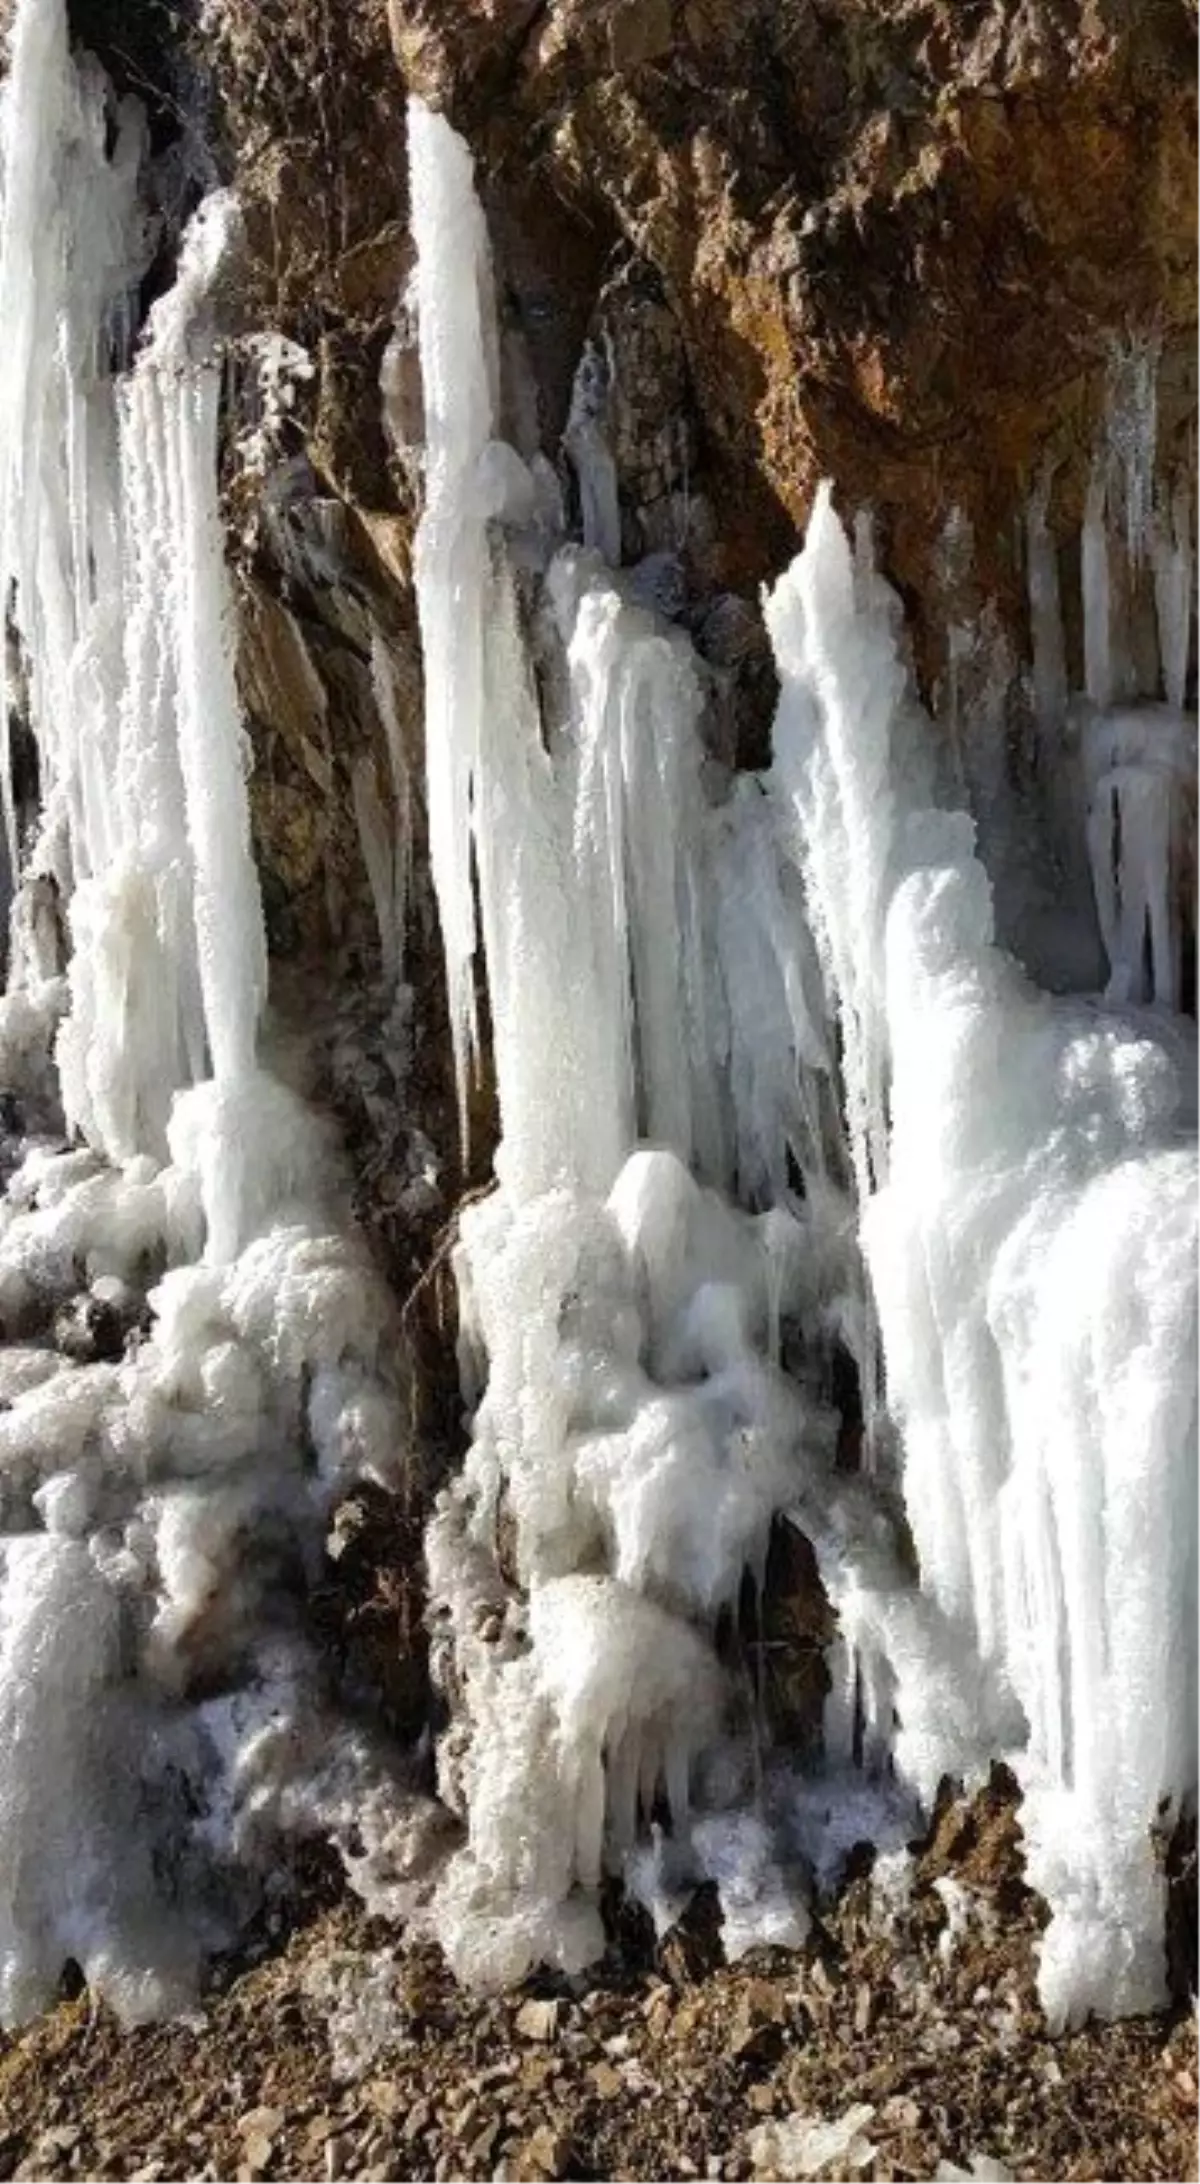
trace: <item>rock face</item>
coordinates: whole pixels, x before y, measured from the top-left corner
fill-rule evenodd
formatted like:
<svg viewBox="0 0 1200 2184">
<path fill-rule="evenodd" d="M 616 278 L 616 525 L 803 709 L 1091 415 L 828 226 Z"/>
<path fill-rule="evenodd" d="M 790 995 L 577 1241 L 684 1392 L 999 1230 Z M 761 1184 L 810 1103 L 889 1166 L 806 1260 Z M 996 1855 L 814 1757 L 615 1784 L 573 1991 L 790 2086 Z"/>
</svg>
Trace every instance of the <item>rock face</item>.
<svg viewBox="0 0 1200 2184">
<path fill-rule="evenodd" d="M 927 596 L 938 536 L 951 506 L 963 509 L 979 543 L 982 579 L 1010 619 L 1019 617 L 1014 515 L 1039 461 L 1049 453 L 1062 460 L 1055 520 L 1076 524 L 1112 336 L 1155 326 L 1167 350 L 1163 429 L 1173 435 L 1194 401 L 1187 374 L 1194 303 L 1190 175 L 1193 133 L 1191 12 L 1182 1 L 1159 8 L 1030 0 L 963 7 L 911 0 L 862 7 L 847 0 L 590 0 L 470 0 L 450 11 L 435 0 L 391 0 L 391 29 L 402 70 L 469 135 L 515 224 L 551 202 L 560 237 L 552 265 L 568 283 L 590 278 L 577 238 L 598 235 L 657 279 L 681 336 L 719 534 L 722 581 L 741 590 L 758 583 L 789 549 L 820 475 L 835 476 L 847 503 L 875 507 L 887 570 L 916 601 Z"/>
<path fill-rule="evenodd" d="M 946 627 L 953 619 L 1029 661 L 1023 512 L 1039 478 L 1049 479 L 1048 526 L 1069 568 L 1110 391 L 1115 343 L 1146 341 L 1157 355 L 1159 478 L 1188 462 L 1196 413 L 1193 16 L 1186 0 L 369 0 L 333 15 L 314 1 L 211 0 L 190 47 L 192 104 L 246 208 L 248 327 L 282 332 L 306 359 L 270 432 L 253 374 L 244 375 L 241 431 L 231 434 L 229 516 L 242 580 L 243 687 L 254 733 L 254 808 L 276 960 L 324 987 L 340 950 L 368 968 L 378 959 L 377 878 L 368 875 L 369 808 L 409 814 L 415 843 L 408 966 L 416 1001 L 408 1039 L 423 1058 L 419 1098 L 405 1091 L 441 1162 L 441 1216 L 465 1181 L 481 1179 L 489 1149 L 486 1094 L 471 1178 L 459 1175 L 446 1063 L 436 919 L 421 856 L 420 661 L 410 583 L 410 540 L 420 497 L 421 396 L 413 336 L 397 301 L 412 261 L 406 232 L 405 102 L 410 89 L 445 108 L 477 153 L 503 310 L 506 429 L 525 454 L 548 455 L 577 513 L 571 387 L 585 346 L 603 380 L 603 423 L 620 493 L 622 552 L 717 668 L 725 753 L 755 764 L 765 755 L 774 685 L 757 609 L 760 586 L 795 548 L 817 481 L 832 474 L 846 511 L 869 507 L 887 575 L 902 591 L 918 669 L 928 689 L 947 672 Z M 120 81 L 128 47 L 111 0 L 77 0 L 80 31 L 97 41 Z M 1076 586 L 1066 583 L 1068 670 L 1073 688 L 1084 681 Z M 372 655 L 382 641 L 391 666 L 390 740 Z M 364 1163 L 388 1166 L 377 1124 L 363 1125 Z M 136 78 L 164 81 L 169 65 L 136 55 Z"/>
<path fill-rule="evenodd" d="M 132 40 L 117 0 L 72 0 L 76 35 L 99 51 L 119 86 L 148 94 L 159 139 L 173 137 L 179 211 L 218 175 L 235 181 L 247 216 L 246 326 L 286 334 L 308 361 L 253 463 L 244 458 L 263 399 L 246 375 L 242 451 L 231 449 L 230 511 L 243 577 L 244 685 L 257 751 L 254 806 L 276 958 L 319 962 L 347 941 L 371 951 L 373 919 L 354 809 L 354 767 L 388 807 L 397 785 L 370 671 L 372 630 L 387 640 L 415 809 L 419 776 L 419 663 L 408 552 L 419 489 L 420 386 L 396 302 L 412 260 L 406 227 L 404 113 L 409 88 L 445 109 L 477 153 L 501 285 L 511 437 L 561 464 L 576 364 L 589 341 L 611 380 L 605 429 L 616 460 L 626 561 L 658 555 L 650 579 L 674 585 L 702 647 L 735 684 L 727 733 L 745 758 L 761 757 L 772 693 L 756 617 L 756 590 L 793 549 L 819 477 L 833 475 L 845 508 L 871 508 L 881 562 L 907 603 L 919 669 L 933 683 L 948 610 L 988 613 L 1019 659 L 1028 654 L 1021 514 L 1038 473 L 1053 470 L 1048 523 L 1060 543 L 1076 536 L 1118 338 L 1157 343 L 1159 475 L 1188 460 L 1195 411 L 1194 12 L 1185 0 L 980 0 L 470 0 L 364 0 L 333 15 L 314 0 L 211 0 L 167 46 L 145 25 Z M 945 545 L 952 510 L 973 549 L 966 579 Z M 380 372 L 387 376 L 392 438 L 385 431 Z M 434 949 L 418 985 L 437 985 Z"/>
</svg>

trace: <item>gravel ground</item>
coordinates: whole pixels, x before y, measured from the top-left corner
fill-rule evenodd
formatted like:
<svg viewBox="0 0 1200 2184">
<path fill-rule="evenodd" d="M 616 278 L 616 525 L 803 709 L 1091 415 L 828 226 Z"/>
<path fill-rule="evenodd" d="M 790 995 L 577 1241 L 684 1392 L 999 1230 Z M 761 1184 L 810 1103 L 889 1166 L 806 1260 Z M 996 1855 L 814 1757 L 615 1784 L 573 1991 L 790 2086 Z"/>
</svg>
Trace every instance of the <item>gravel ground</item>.
<svg viewBox="0 0 1200 2184">
<path fill-rule="evenodd" d="M 617 1915 L 609 1960 L 584 1980 L 536 1980 L 515 1994 L 485 1999 L 456 1990 L 435 1949 L 397 1946 L 394 1933 L 316 1888 L 288 1934 L 256 1941 L 239 1963 L 219 1967 L 202 2020 L 126 2033 L 80 1994 L 0 2051 L 0 2177 L 170 2179 L 767 2178 L 798 2173 L 883 2179 L 969 2174 L 1045 2179 L 1194 2179 L 1196 2168 L 1197 2061 L 1194 2010 L 1050 2040 L 1036 2008 L 1031 1953 L 1042 1913 L 1021 1883 L 1019 1841 L 1010 1799 L 1000 1791 L 945 1812 L 919 1857 L 911 1898 L 882 1931 L 865 1877 L 850 1883 L 801 1952 L 761 1951 L 731 1967 L 721 1963 L 713 1907 L 699 1900 L 685 1926 L 657 1946 L 639 1918 Z M 819 2170 L 810 2121 L 844 2126 Z"/>
</svg>

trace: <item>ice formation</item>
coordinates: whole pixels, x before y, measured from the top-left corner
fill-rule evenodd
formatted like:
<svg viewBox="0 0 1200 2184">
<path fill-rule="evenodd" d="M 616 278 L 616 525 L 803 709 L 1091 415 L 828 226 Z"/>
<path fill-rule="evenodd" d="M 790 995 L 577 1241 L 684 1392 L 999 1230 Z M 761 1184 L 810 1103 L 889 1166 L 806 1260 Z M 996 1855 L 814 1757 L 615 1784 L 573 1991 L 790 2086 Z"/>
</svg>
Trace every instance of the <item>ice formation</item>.
<svg viewBox="0 0 1200 2184">
<path fill-rule="evenodd" d="M 458 1258 L 465 1368 L 487 1377 L 465 1475 L 436 1520 L 430 1542 L 431 1587 L 445 1609 L 448 1673 L 464 1697 L 468 1749 L 444 1754 L 443 1789 L 469 1811 L 470 1842 L 441 1889 L 438 1926 L 460 1970 L 501 1981 L 542 1957 L 576 1967 L 602 1946 L 595 1891 L 661 1803 L 685 1836 L 698 1764 L 721 1754 L 726 1678 L 711 1641 L 720 1615 L 736 1609 L 744 1575 L 761 1584 L 772 1516 L 832 1460 L 834 1423 L 816 1379 L 790 1378 L 780 1364 L 782 1332 L 804 1304 L 833 1327 L 850 1264 L 844 1236 L 813 1233 L 798 1202 L 743 1213 L 719 1188 L 735 1170 L 754 1188 L 784 1179 L 789 1143 L 818 1163 L 823 1120 L 811 1077 L 829 1065 L 811 1003 L 815 963 L 801 942 L 781 960 L 787 883 L 755 794 L 710 813 L 703 787 L 701 670 L 687 642 L 636 600 L 594 549 L 562 546 L 545 575 L 539 635 L 551 698 L 538 710 L 505 544 L 531 504 L 515 454 L 495 460 L 487 254 L 466 150 L 445 122 L 415 106 L 410 137 L 430 492 L 416 559 L 426 657 L 431 821 L 445 830 L 434 860 L 452 984 L 466 994 L 474 946 L 470 877 L 477 879 L 502 1121 L 497 1194 L 463 1214 Z M 710 872 L 737 863 L 739 839 L 756 867 L 748 898 L 724 900 L 714 929 Z M 456 401 L 441 386 L 449 326 L 467 294 L 475 353 L 455 351 Z M 763 1857 L 759 1932 L 780 1931 L 779 1876 Z M 490 1546 L 507 1520 L 525 1601 L 504 1584 Z M 763 1066 L 757 1052 L 764 1014 L 782 1050 Z M 744 974 L 767 964 L 767 992 L 756 997 Z M 707 1856 L 699 1835 L 690 1848 L 693 1878 Z"/>
<path fill-rule="evenodd" d="M 1030 1873 L 1054 1914 L 1041 1955 L 1042 1996 L 1052 2017 L 1147 2007 L 1162 1997 L 1162 1882 L 1151 1829 L 1195 1794 L 1195 1690 L 1179 1635 L 1194 1615 L 1194 1160 L 1187 1141 L 1187 1041 L 1181 1030 L 1039 995 L 994 944 L 990 894 L 967 816 L 928 808 L 926 783 L 905 763 L 901 679 L 889 620 L 861 583 L 827 497 L 817 505 L 803 555 L 773 593 L 768 612 L 785 687 L 777 725 L 776 774 L 798 811 L 797 845 L 834 992 L 848 1022 L 876 1021 L 890 1074 L 886 1158 L 862 1207 L 862 1240 L 879 1312 L 890 1407 L 901 1429 L 903 1486 L 926 1594 L 941 1611 L 950 1640 L 975 1652 L 1001 1715 L 1015 1699 L 1026 1731 L 1012 1753 L 1023 1784 Z M 862 859 L 881 882 L 869 944 L 860 956 L 851 944 L 868 882 L 852 869 Z M 852 703 L 859 738 L 846 784 L 833 777 L 831 748 Z M 859 829 L 864 781 L 883 777 L 873 834 Z M 1166 873 L 1147 864 L 1143 882 L 1165 894 Z M 834 828 L 846 855 L 827 855 Z"/>
<path fill-rule="evenodd" d="M 429 844 L 445 949 L 463 1137 L 480 1051 L 483 974 L 501 1121 L 495 1191 L 462 1211 L 456 1261 L 471 1447 L 427 1537 L 436 1672 L 452 1704 L 439 1781 L 468 1838 L 447 1861 L 443 1821 L 330 1705 L 299 1607 L 332 1504 L 353 1478 L 393 1478 L 403 1446 L 392 1307 L 351 1231 L 336 1157 L 320 1120 L 271 1071 L 267 971 L 216 488 L 224 298 L 237 279 L 239 209 L 217 191 L 179 242 L 176 281 L 141 325 L 137 293 L 151 257 L 145 117 L 67 43 L 64 0 L 18 0 L 6 89 L 0 253 L 0 578 L 12 626 L 1 695 L 37 743 L 39 811 L 3 792 L 13 895 L 0 1076 L 24 1118 L 0 1211 L 0 1718 L 13 1763 L 0 1786 L 0 2019 L 45 2003 L 69 1958 L 131 2018 L 181 2006 L 290 1831 L 323 1829 L 378 1905 L 407 1918 L 439 1874 L 429 1918 L 464 1978 L 504 1982 L 541 1960 L 575 1971 L 603 1947 L 602 1886 L 614 1874 L 663 1921 L 699 1881 L 717 1885 L 728 1952 L 804 1936 L 809 1904 L 863 1835 L 898 1860 L 919 1804 L 1003 1754 L 1020 1775 L 1030 1875 L 1050 1906 L 1040 1980 L 1053 2019 L 1153 2005 L 1162 1993 L 1162 1878 L 1153 1837 L 1195 1796 L 1195 1688 L 1177 1636 L 1194 1621 L 1194 1187 L 1184 1018 L 1192 539 L 1188 487 L 1156 475 L 1154 345 L 1121 361 L 1081 524 L 1081 657 L 1066 642 L 1051 470 L 1037 482 L 1026 522 L 1039 820 L 1061 854 L 1078 926 L 1052 998 L 996 942 L 1029 875 L 1005 732 L 1020 678 L 985 607 L 968 607 L 970 527 L 948 519 L 946 696 L 958 775 L 948 787 L 864 521 L 849 541 L 822 491 L 802 551 L 766 602 L 781 687 L 771 767 L 734 778 L 712 745 L 714 682 L 686 635 L 678 564 L 662 554 L 622 571 L 620 490 L 605 431 L 611 359 L 585 356 L 564 436 L 583 540 L 571 541 L 553 467 L 503 442 L 489 248 L 466 145 L 417 102 L 409 117 L 426 494 L 414 561 L 425 663 Z M 808 1539 L 835 1622 L 820 1751 L 799 1770 L 769 1746 L 753 1639 L 777 1526 Z M 399 694 L 382 643 L 369 663 L 391 780 L 360 764 L 352 796 L 388 983 L 401 978 L 413 853 Z M 279 462 L 263 480 L 263 515 L 284 559 L 327 556 L 328 534 L 290 530 L 296 467 Z M 297 354 L 268 345 L 251 466 L 266 470 Z M 833 1396 L 853 1365 L 863 1452 Z"/>
<path fill-rule="evenodd" d="M 1194 1616 L 1193 1175 L 1175 866 L 1186 756 L 1187 508 L 1175 505 L 1166 542 L 1149 515 L 1144 418 L 1120 438 L 1123 551 L 1152 560 L 1167 703 L 1139 702 L 1110 584 L 1112 454 L 1098 458 L 1082 530 L 1085 701 L 1071 698 L 1047 472 L 1030 509 L 1028 534 L 1037 731 L 1067 748 L 1076 872 L 1091 875 L 1110 976 L 1106 998 L 1051 999 L 1001 951 L 971 816 L 939 803 L 935 742 L 908 683 L 894 598 L 875 572 L 866 529 L 851 548 L 823 491 L 802 552 L 766 603 L 782 688 L 771 770 L 733 782 L 704 749 L 701 664 L 618 568 L 619 530 L 596 440 L 596 371 L 581 374 L 565 446 L 580 475 L 585 544 L 552 553 L 532 609 L 513 583 L 537 490 L 515 451 L 498 451 L 488 250 L 465 145 L 417 104 L 410 133 L 429 494 L 418 552 L 435 870 L 464 1066 L 472 1051 L 476 938 L 486 961 L 501 1117 L 496 1194 L 463 1214 L 457 1263 L 473 1445 L 430 1535 L 441 1672 L 460 1709 L 442 1752 L 442 1788 L 470 1828 L 438 1896 L 439 1931 L 466 1977 L 506 1980 L 540 1957 L 573 1968 L 601 1945 L 596 1889 L 607 1866 L 663 1919 L 697 1877 L 717 1878 L 731 1947 L 803 1926 L 796 1875 L 828 1876 L 857 1830 L 900 1848 L 904 1783 L 921 1801 L 1006 1755 L 1021 1775 L 1031 1877 L 1051 1905 L 1040 1979 L 1051 2018 L 1146 2007 L 1162 1996 L 1162 1884 L 1152 1831 L 1195 1796 L 1194 1682 L 1177 1638 Z M 808 1534 L 836 1620 L 822 1771 L 783 1790 L 718 1637 L 762 1578 L 771 1525 L 782 1513 Z M 992 650 L 977 690 L 957 680 L 966 791 L 1003 806 L 1001 713 L 1014 664 Z M 866 1474 L 836 1469 L 828 1368 L 835 1342 L 857 1359 L 867 1417 Z M 921 1570 L 914 1584 L 887 1510 L 900 1492 Z"/>
<path fill-rule="evenodd" d="M 63 0 L 20 0 L 6 85 L 0 295 L 9 337 L 0 378 L 0 577 L 15 627 L 20 690 L 37 747 L 42 809 L 30 831 L 8 797 L 11 856 L 22 859 L 0 1036 L 6 1079 L 30 1126 L 0 1211 L 0 1704 L 7 1764 L 0 1794 L 0 2021 L 17 2022 L 50 2000 L 68 1958 L 130 2019 L 190 2002 L 204 1950 L 228 1939 L 271 1870 L 280 1830 L 346 1832 L 348 1790 L 371 1810 L 380 1871 L 396 1796 L 377 1755 L 329 1714 L 297 1604 L 332 1502 L 350 1478 L 393 1475 L 401 1444 L 392 1307 L 349 1229 L 338 1172 L 323 1126 L 259 1060 L 266 968 L 216 487 L 219 288 L 238 234 L 233 199 L 209 197 L 182 242 L 177 280 L 137 340 L 136 288 L 151 251 L 139 193 L 149 138 L 135 102 L 117 106 L 97 64 L 69 53 Z M 76 1149 L 52 1135 L 57 1091 Z"/>
</svg>

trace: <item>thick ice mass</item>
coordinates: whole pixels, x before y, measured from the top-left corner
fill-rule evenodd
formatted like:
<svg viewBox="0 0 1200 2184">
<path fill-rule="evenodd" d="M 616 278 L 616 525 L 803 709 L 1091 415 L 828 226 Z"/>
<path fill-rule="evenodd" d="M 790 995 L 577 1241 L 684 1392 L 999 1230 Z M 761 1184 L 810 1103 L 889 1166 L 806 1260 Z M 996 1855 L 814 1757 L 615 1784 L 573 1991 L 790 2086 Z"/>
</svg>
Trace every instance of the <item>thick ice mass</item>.
<svg viewBox="0 0 1200 2184">
<path fill-rule="evenodd" d="M 1030 1873 L 1054 1914 L 1042 1950 L 1042 1995 L 1052 2017 L 1149 2007 L 1162 1998 L 1162 1883 L 1151 1833 L 1163 1809 L 1177 1813 L 1195 1795 L 1194 1674 L 1181 1634 L 1195 1615 L 1194 1157 L 1188 1146 L 1188 1041 L 1154 1020 L 1041 996 L 994 944 L 990 892 L 966 817 L 928 808 L 888 725 L 899 699 L 888 628 L 858 589 L 848 549 L 826 498 L 816 509 L 803 556 L 773 593 L 768 613 L 785 676 L 775 770 L 799 814 L 798 851 L 848 1022 L 877 1008 L 890 1074 L 887 1161 L 862 1209 L 862 1242 L 879 1311 L 890 1407 L 901 1429 L 903 1483 L 926 1595 L 975 1650 L 997 1705 L 1016 1699 L 1024 1732 L 1011 1753 L 1024 1787 Z M 1138 941 L 1147 919 L 1156 976 L 1171 976 L 1166 821 L 1160 834 L 1124 840 Z M 862 775 L 832 797 L 847 861 L 831 863 L 813 826 L 826 746 L 851 691 L 859 693 Z M 1099 719 L 1103 763 L 1124 733 L 1173 755 L 1183 723 L 1143 714 Z M 860 956 L 850 942 L 867 884 L 848 867 L 858 857 L 886 876 L 870 948 Z M 850 831 L 867 778 L 889 786 L 873 835 Z M 845 651 L 831 654 L 827 638 L 840 612 Z M 860 702 L 867 662 L 874 662 L 875 699 Z"/>
<path fill-rule="evenodd" d="M 800 1382 L 781 1369 L 782 1332 L 806 1303 L 831 1334 L 854 1280 L 844 1230 L 813 1227 L 797 1200 L 747 1215 L 725 1193 L 736 1171 L 752 1193 L 785 1181 L 789 1145 L 818 1171 L 830 1116 L 815 1085 L 829 1071 L 812 950 L 788 931 L 788 878 L 756 793 L 711 806 L 704 778 L 702 668 L 691 648 L 599 554 L 614 527 L 597 524 L 592 547 L 560 546 L 547 567 L 537 628 L 546 704 L 539 706 L 493 495 L 479 497 L 479 458 L 496 431 L 486 366 L 494 336 L 487 310 L 474 322 L 475 355 L 455 360 L 482 406 L 455 422 L 441 397 L 427 404 L 430 474 L 455 481 L 453 505 L 431 491 L 426 540 L 453 542 L 448 566 L 421 558 L 417 581 L 434 680 L 427 717 L 430 786 L 471 778 L 438 884 L 448 950 L 466 929 L 452 892 L 476 874 L 500 1100 L 499 1192 L 462 1216 L 458 1264 L 466 1372 L 486 1376 L 465 1473 L 434 1526 L 430 1549 L 434 1598 L 444 1605 L 443 1670 L 461 1696 L 463 1737 L 442 1752 L 443 1794 L 466 1810 L 471 1836 L 438 1895 L 439 1932 L 469 1977 L 503 1980 L 543 1957 L 580 1964 L 602 1944 L 595 1895 L 604 1868 L 619 1870 L 662 1799 L 683 1839 L 697 1764 L 718 1749 L 731 1693 L 712 1640 L 721 1613 L 737 1615 L 742 1580 L 761 1586 L 773 1518 L 832 1461 L 834 1429 L 817 1370 Z M 487 296 L 478 223 L 445 215 L 451 191 L 471 192 L 470 161 L 446 124 L 418 111 L 411 136 L 418 257 L 437 293 L 422 291 L 420 335 L 427 387 L 437 388 L 449 290 Z M 762 1905 L 761 1932 L 801 1929 L 804 1905 L 762 1854 L 763 1881 L 734 1890 L 742 1932 Z M 472 604 L 472 683 L 452 709 L 440 694 L 454 601 Z M 525 1601 L 509 1592 L 490 1547 L 506 1515 Z M 717 911 L 713 875 L 745 862 L 746 886 Z M 753 1757 L 745 1740 L 723 1806 L 743 1796 Z M 681 1864 L 693 1884 L 707 1873 L 698 1833 Z"/>
</svg>

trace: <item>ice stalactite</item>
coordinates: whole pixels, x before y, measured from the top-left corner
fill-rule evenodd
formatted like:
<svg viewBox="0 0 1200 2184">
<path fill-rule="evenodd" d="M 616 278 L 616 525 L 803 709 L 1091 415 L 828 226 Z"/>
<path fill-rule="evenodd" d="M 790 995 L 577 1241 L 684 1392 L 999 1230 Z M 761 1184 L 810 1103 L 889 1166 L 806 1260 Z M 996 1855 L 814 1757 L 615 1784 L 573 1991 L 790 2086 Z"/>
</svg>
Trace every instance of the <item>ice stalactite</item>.
<svg viewBox="0 0 1200 2184">
<path fill-rule="evenodd" d="M 1165 698 L 1178 712 L 1183 710 L 1186 698 L 1194 603 L 1193 556 L 1190 532 L 1191 495 L 1186 475 L 1177 479 L 1166 509 L 1160 511 L 1152 546 L 1156 611 Z"/>
<path fill-rule="evenodd" d="M 1112 344 L 1109 359 L 1106 395 L 1106 437 L 1109 469 L 1116 485 L 1123 518 L 1124 543 L 1131 563 L 1138 567 L 1149 557 L 1153 532 L 1158 425 L 1158 380 L 1162 349 L 1161 335 L 1154 331 L 1133 334 Z"/>
<path fill-rule="evenodd" d="M 61 903 L 73 885 L 103 873 L 116 856 L 115 784 L 101 754 L 119 699 L 121 667 L 120 541 L 113 529 L 109 480 L 116 462 L 117 418 L 108 358 L 128 346 L 128 298 L 147 262 L 150 247 L 136 189 L 146 143 L 144 119 L 135 101 L 126 101 L 113 117 L 116 134 L 111 159 L 106 151 L 107 85 L 96 66 L 72 66 L 62 6 L 47 0 L 18 9 L 4 94 L 5 176 L 0 228 L 0 303 L 8 333 L 0 390 L 0 580 L 7 611 L 18 601 L 22 644 L 6 643 L 0 692 L 5 717 L 21 695 L 38 721 L 42 809 L 34 864 L 45 897 Z M 25 996 L 7 1026 L 9 1045 L 19 1012 L 30 1039 L 48 1043 L 59 1004 L 46 955 L 21 949 L 30 927 L 16 921 L 13 979 Z M 0 766 L 12 873 L 21 861 L 8 762 Z"/>
<path fill-rule="evenodd" d="M 0 292 L 13 338 L 0 369 L 0 533 L 4 587 L 38 752 L 42 806 L 14 903 L 10 989 L 0 1007 L 5 1086 L 25 1104 L 55 1061 L 74 1150 L 33 1134 L 8 1149 L 13 1174 L 0 1206 L 0 1720 L 14 1764 L 0 1789 L 0 2020 L 16 2022 L 49 2001 L 70 1958 L 127 2019 L 163 2014 L 192 2001 L 204 1951 L 230 1942 L 269 1880 L 281 1833 L 344 1834 L 353 1798 L 357 1835 L 346 1856 L 367 1887 L 402 1886 L 391 1847 L 415 1813 L 369 1740 L 337 1718 L 299 1608 L 333 1501 L 354 1477 L 393 1478 L 403 1445 L 392 1306 L 348 1225 L 344 1188 L 324 1124 L 258 1062 L 267 973 L 215 479 L 220 383 L 215 298 L 238 217 L 228 196 L 206 200 L 182 246 L 177 277 L 138 344 L 130 294 L 147 260 L 140 187 L 148 134 L 136 105 L 117 106 L 97 64 L 69 53 L 63 0 L 20 0 L 7 85 Z"/>
<path fill-rule="evenodd" d="M 1027 560 L 1035 709 L 1039 728 L 1048 748 L 1053 737 L 1064 729 L 1068 700 L 1068 685 L 1057 549 L 1047 520 L 1054 473 L 1052 467 L 1044 466 L 1030 498 L 1026 521 Z"/>
<path fill-rule="evenodd" d="M 1087 696 L 1096 707 L 1103 709 L 1112 703 L 1115 693 L 1112 655 L 1110 554 L 1106 522 L 1108 491 L 1106 467 L 1101 458 L 1096 457 L 1087 489 L 1081 545 L 1081 558 L 1084 628 L 1084 679 Z"/>
<path fill-rule="evenodd" d="M 475 479 L 489 440 L 494 403 L 494 342 L 488 293 L 490 262 L 484 218 L 475 198 L 470 157 L 458 140 L 444 144 L 439 119 L 414 103 L 409 115 L 413 231 L 427 242 L 419 249 L 411 296 L 419 317 L 425 416 L 425 509 L 416 544 L 415 574 L 425 668 L 430 856 L 442 925 L 460 1112 L 465 1136 L 468 1080 L 477 1058 L 478 1030 L 474 978 L 477 926 L 471 874 L 471 813 L 484 709 L 484 641 L 490 598 L 486 534 L 472 507 Z M 454 253 L 456 283 L 439 279 L 438 252 Z"/>
<path fill-rule="evenodd" d="M 1151 1001 L 1176 1009 L 1181 1001 L 1183 818 L 1185 800 L 1194 769 L 1194 740 L 1183 717 L 1169 706 L 1149 705 L 1135 709 L 1112 709 L 1086 724 L 1084 752 L 1088 792 L 1087 834 L 1097 912 L 1109 969 L 1106 997 L 1115 1002 Z"/>
<path fill-rule="evenodd" d="M 381 860 L 378 878 L 374 883 L 384 976 L 398 980 L 402 973 L 413 877 L 415 819 L 409 757 L 404 747 L 400 700 L 390 653 L 381 632 L 372 630 L 370 665 L 372 690 L 386 739 L 391 800 L 390 853 Z"/>
<path fill-rule="evenodd" d="M 581 505 L 581 523 L 584 545 L 595 549 L 613 567 L 621 560 L 621 526 L 616 469 L 605 427 L 611 372 L 611 360 L 595 342 L 586 344 L 574 381 L 564 445 L 575 469 Z"/>
</svg>

